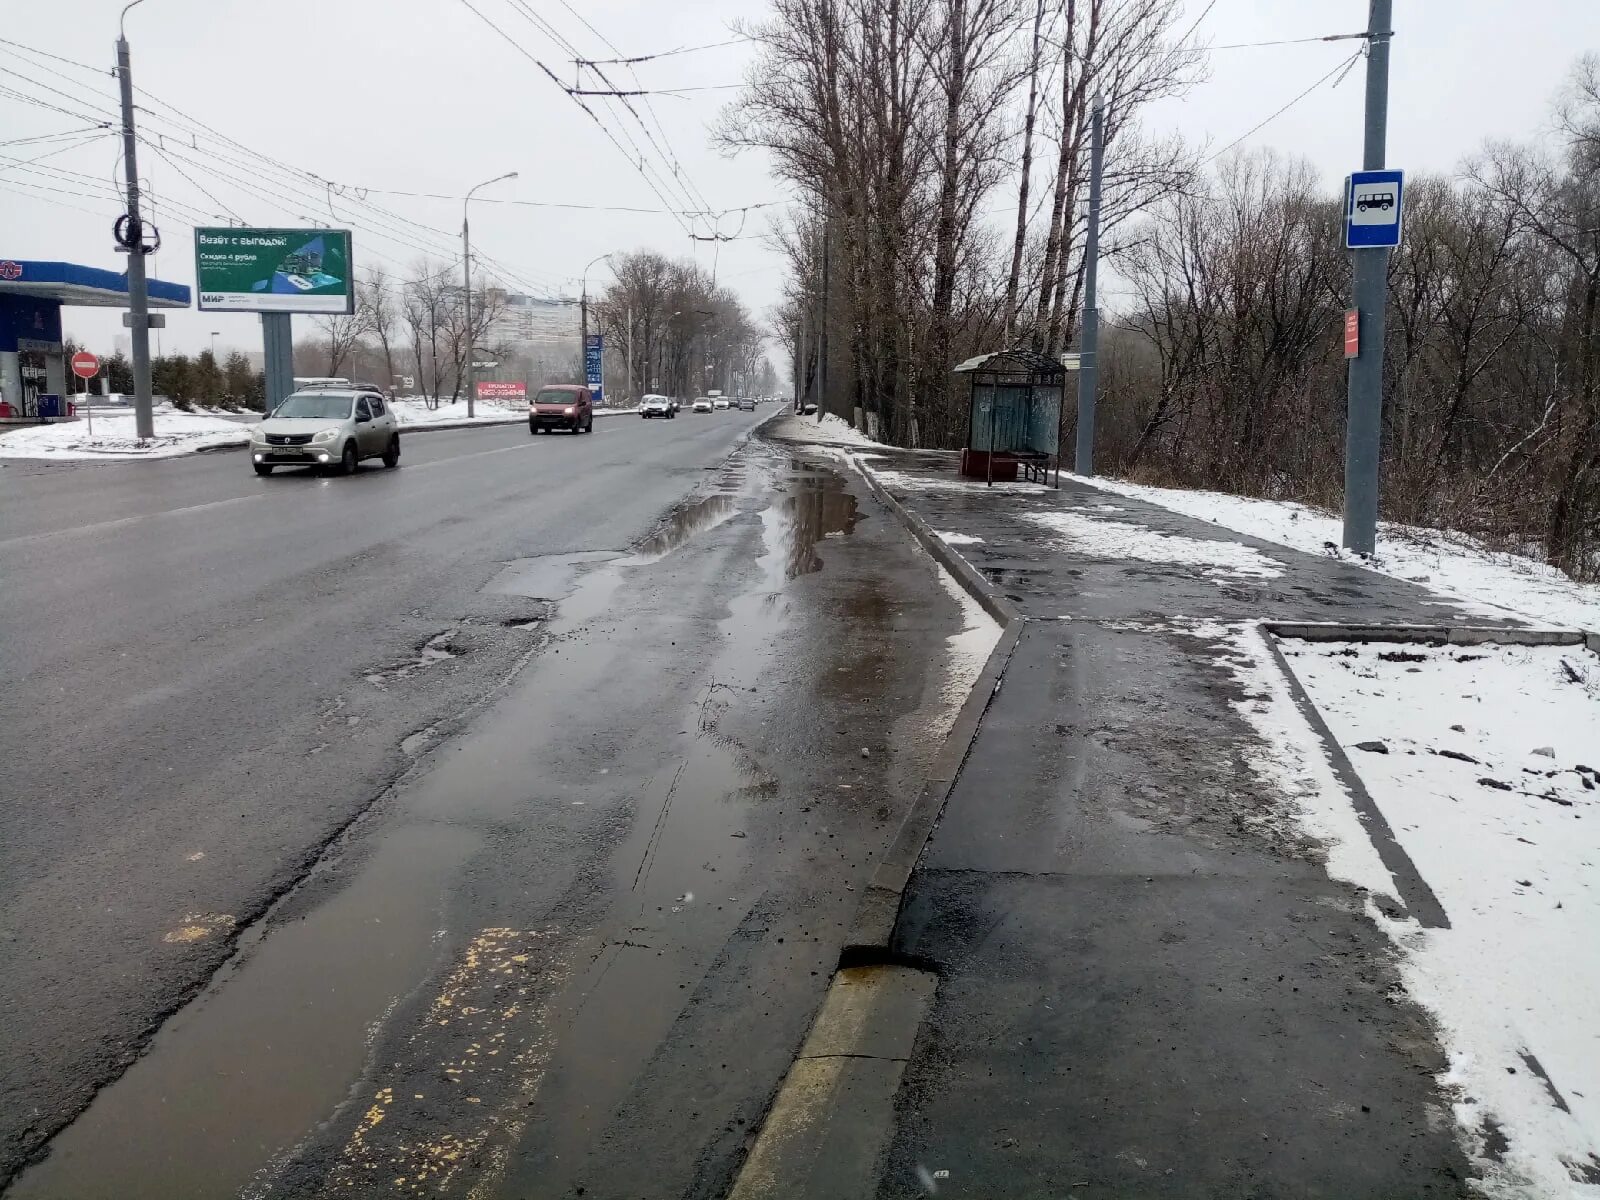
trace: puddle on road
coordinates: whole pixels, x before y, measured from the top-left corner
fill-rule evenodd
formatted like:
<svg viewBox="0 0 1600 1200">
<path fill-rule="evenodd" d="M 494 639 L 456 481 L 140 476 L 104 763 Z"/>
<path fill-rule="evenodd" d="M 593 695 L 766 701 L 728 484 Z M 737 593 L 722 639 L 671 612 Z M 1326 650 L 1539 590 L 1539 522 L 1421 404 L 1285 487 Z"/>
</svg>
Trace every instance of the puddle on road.
<svg viewBox="0 0 1600 1200">
<path fill-rule="evenodd" d="M 258 924 L 204 994 L 167 1021 L 147 1053 L 51 1143 L 49 1157 L 19 1178 L 8 1197 L 30 1200 L 115 1196 L 120 1200 L 264 1194 L 296 1146 L 351 1097 L 372 1066 L 368 1055 L 393 1010 L 433 977 L 441 951 L 437 935 L 452 884 L 485 843 L 473 822 L 518 819 L 529 790 L 524 712 L 615 686 L 614 663 L 585 642 L 581 626 L 610 609 L 627 578 L 739 514 L 741 497 L 716 492 L 684 507 L 632 556 L 600 551 L 508 562 L 486 591 L 555 600 L 551 630 L 564 652 L 543 693 L 518 697 L 514 721 L 489 722 L 413 784 L 380 835 L 364 832 L 372 853 L 350 870 L 348 855 L 330 856 L 280 907 L 284 921 Z M 718 728 L 722 716 L 760 685 L 771 647 L 789 620 L 789 581 L 822 568 L 821 542 L 850 534 L 859 518 L 854 498 L 834 472 L 783 468 L 770 458 L 753 460 L 743 494 L 764 497 L 756 572 L 731 597 L 676 755 L 656 770 L 632 803 L 631 828 L 611 859 L 617 885 L 603 954 L 539 1025 L 555 1042 L 549 1093 L 575 1103 L 546 1112 L 540 1137 L 562 1148 L 582 1146 L 693 991 L 695 983 L 760 890 L 739 883 L 752 867 L 749 814 L 766 797 L 767 779 Z M 405 739 L 408 755 L 434 749 L 431 726 Z M 429 642 L 411 669 L 454 651 Z"/>
<path fill-rule="evenodd" d="M 366 1065 L 370 1038 L 392 1005 L 426 977 L 437 954 L 434 933 L 446 884 L 479 847 L 479 837 L 460 828 L 409 826 L 381 840 L 363 869 L 320 905 L 271 929 L 241 950 L 202 998 L 170 1019 L 144 1055 L 51 1143 L 49 1157 L 22 1175 L 7 1193 L 8 1200 L 83 1200 L 87 1197 L 148 1200 L 237 1195 L 264 1165 L 300 1139 L 343 1100 Z"/>
<path fill-rule="evenodd" d="M 827 538 L 846 536 L 852 531 L 859 517 L 855 498 L 845 487 L 841 478 L 835 473 L 818 474 L 811 471 L 797 471 L 792 474 L 790 492 L 783 502 L 784 523 L 779 535 L 785 547 L 786 578 L 792 579 L 822 569 L 822 560 L 817 550 L 817 544 Z"/>
<path fill-rule="evenodd" d="M 659 531 L 641 543 L 629 560 L 636 563 L 649 563 L 663 558 L 693 537 L 718 525 L 732 517 L 738 509 L 736 497 L 725 492 L 718 492 L 703 497 L 674 511 Z"/>
</svg>

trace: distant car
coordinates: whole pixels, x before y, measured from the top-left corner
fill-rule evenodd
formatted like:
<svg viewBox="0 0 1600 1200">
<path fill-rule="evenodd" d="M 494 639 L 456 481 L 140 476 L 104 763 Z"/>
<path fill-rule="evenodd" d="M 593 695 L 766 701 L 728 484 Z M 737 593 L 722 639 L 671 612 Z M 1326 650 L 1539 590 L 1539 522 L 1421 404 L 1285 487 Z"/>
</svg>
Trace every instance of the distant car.
<svg viewBox="0 0 1600 1200">
<path fill-rule="evenodd" d="M 580 385 L 549 385 L 540 389 L 529 403 L 529 423 L 530 435 L 551 429 L 566 429 L 575 433 L 590 433 L 593 428 L 593 407 L 592 396 L 587 387 Z"/>
<path fill-rule="evenodd" d="M 649 394 L 642 398 L 639 409 L 641 418 L 647 419 L 654 418 L 673 418 L 677 415 L 677 411 L 670 398 L 663 395 Z"/>
<path fill-rule="evenodd" d="M 756 411 L 756 400 L 752 397 L 740 397 L 737 401 L 738 408 L 742 411 L 752 412 Z"/>
<path fill-rule="evenodd" d="M 692 411 L 696 413 L 709 413 L 713 412 L 715 405 L 713 400 L 709 397 L 702 396 L 695 399 L 692 405 Z"/>
<path fill-rule="evenodd" d="M 269 476 L 275 466 L 308 466 L 326 471 L 336 464 L 341 474 L 351 475 L 363 459 L 381 458 L 386 468 L 398 467 L 400 459 L 400 440 L 397 420 L 383 396 L 375 390 L 348 388 L 311 388 L 293 393 L 251 430 L 252 465 L 257 475 Z"/>
<path fill-rule="evenodd" d="M 730 401 L 724 397 L 717 397 L 714 401 L 714 408 L 718 410 L 725 410 L 730 408 Z"/>
</svg>

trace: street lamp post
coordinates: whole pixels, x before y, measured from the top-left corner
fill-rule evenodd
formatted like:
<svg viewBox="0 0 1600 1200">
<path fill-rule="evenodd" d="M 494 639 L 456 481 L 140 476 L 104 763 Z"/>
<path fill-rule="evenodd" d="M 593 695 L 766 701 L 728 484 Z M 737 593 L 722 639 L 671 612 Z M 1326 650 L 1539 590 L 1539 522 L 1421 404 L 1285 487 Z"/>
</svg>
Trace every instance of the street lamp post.
<svg viewBox="0 0 1600 1200">
<path fill-rule="evenodd" d="M 471 300 L 470 251 L 468 216 L 468 207 L 473 196 L 480 189 L 494 183 L 518 177 L 518 173 L 513 171 L 482 182 L 469 190 L 463 202 L 463 224 L 464 318 L 465 368 L 467 396 L 467 415 L 470 420 L 474 415 L 475 375 Z"/>
<path fill-rule="evenodd" d="M 584 383 L 588 385 L 587 370 L 587 273 L 595 264 L 610 258 L 612 253 L 607 253 L 596 257 L 585 266 L 582 276 L 580 298 L 580 349 L 585 365 L 585 372 Z M 604 397 L 602 389 L 602 402 Z"/>
</svg>

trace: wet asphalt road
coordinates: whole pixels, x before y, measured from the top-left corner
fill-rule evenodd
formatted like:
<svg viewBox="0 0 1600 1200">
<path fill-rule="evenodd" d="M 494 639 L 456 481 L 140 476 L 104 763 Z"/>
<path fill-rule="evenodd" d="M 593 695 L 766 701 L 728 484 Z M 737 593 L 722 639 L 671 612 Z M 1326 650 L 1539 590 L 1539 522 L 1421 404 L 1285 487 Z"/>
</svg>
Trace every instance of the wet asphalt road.
<svg viewBox="0 0 1600 1200">
<path fill-rule="evenodd" d="M 0 1172 L 10 1172 L 91 1103 L 9 1193 L 16 1196 L 439 1195 L 717 1195 L 731 1176 L 821 994 L 862 882 L 920 781 L 952 709 L 931 647 L 960 628 L 955 606 L 931 581 L 931 566 L 853 481 L 758 441 L 733 451 L 755 418 L 724 414 L 669 423 L 609 418 L 589 438 L 529 437 L 521 426 L 410 437 L 402 470 L 364 469 L 356 479 L 253 478 L 238 454 L 163 464 L 0 470 L 0 568 L 7 580 L 0 667 L 14 683 L 3 733 L 0 987 L 10 1026 L 0 1057 Z"/>
</svg>

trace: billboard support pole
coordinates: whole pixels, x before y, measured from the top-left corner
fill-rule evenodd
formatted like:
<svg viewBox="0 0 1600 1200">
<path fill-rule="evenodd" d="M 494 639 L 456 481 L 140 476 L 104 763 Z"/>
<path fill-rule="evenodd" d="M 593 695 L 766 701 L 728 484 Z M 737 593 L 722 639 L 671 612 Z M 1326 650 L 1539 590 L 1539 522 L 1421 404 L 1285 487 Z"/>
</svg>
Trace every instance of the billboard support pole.
<svg viewBox="0 0 1600 1200">
<path fill-rule="evenodd" d="M 264 312 L 261 316 L 263 335 L 265 388 L 265 413 L 270 414 L 293 392 L 292 316 L 288 313 Z"/>
</svg>

